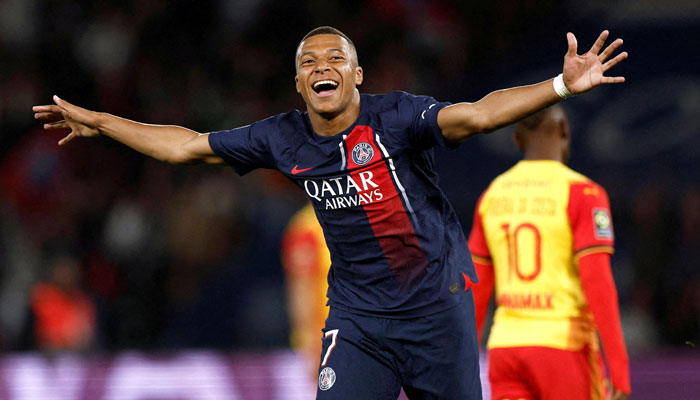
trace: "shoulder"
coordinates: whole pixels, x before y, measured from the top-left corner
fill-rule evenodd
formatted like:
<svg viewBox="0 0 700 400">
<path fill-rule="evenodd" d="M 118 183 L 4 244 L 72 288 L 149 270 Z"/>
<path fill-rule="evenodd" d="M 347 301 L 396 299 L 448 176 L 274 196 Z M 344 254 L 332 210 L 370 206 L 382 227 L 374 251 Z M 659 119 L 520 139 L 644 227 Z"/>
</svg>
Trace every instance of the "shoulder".
<svg viewBox="0 0 700 400">
<path fill-rule="evenodd" d="M 561 173 L 567 181 L 571 184 L 590 184 L 588 183 L 596 184 L 592 180 L 583 174 L 572 169 L 562 163 L 561 168 Z"/>
<path fill-rule="evenodd" d="M 395 108 L 396 104 L 400 101 L 402 92 L 396 91 L 383 94 L 361 94 L 361 101 L 363 105 L 367 110 L 380 113 Z"/>
<path fill-rule="evenodd" d="M 610 221 L 610 203 L 607 192 L 603 187 L 592 180 L 578 173 L 578 179 L 571 181 L 569 185 L 568 214 L 573 215 L 581 213 L 587 215 L 593 213 L 595 224 L 601 224 L 600 229 L 605 228 L 606 221 Z"/>
<path fill-rule="evenodd" d="M 296 109 L 291 111 L 271 116 L 253 123 L 243 129 L 248 131 L 250 139 L 256 142 L 266 143 L 269 148 L 283 146 L 295 137 L 301 132 L 304 132 L 307 128 L 303 113 Z"/>
<path fill-rule="evenodd" d="M 211 137 L 222 135 L 226 138 L 228 133 L 248 132 L 250 133 L 273 132 L 285 129 L 293 129 L 304 124 L 304 120 L 303 113 L 296 109 L 285 113 L 278 114 L 253 122 L 249 124 L 230 129 L 209 132 Z"/>
<path fill-rule="evenodd" d="M 269 117 L 265 119 L 259 121 L 253 124 L 259 124 L 267 126 L 273 126 L 279 129 L 297 129 L 300 125 L 304 125 L 304 113 L 296 109 L 295 109 L 288 112 L 275 115 Z"/>
<path fill-rule="evenodd" d="M 566 179 L 568 183 L 570 194 L 573 197 L 589 196 L 598 197 L 603 197 L 607 200 L 607 193 L 603 187 L 588 177 L 567 167 L 566 168 Z"/>
<path fill-rule="evenodd" d="M 432 101 L 435 102 L 435 100 L 428 96 L 422 96 L 416 95 L 403 91 L 398 90 L 383 94 L 361 94 L 361 101 L 366 104 L 366 106 L 376 112 L 394 111 L 404 107 L 412 107 L 421 106 L 428 102 Z"/>
<path fill-rule="evenodd" d="M 494 192 L 498 192 L 498 187 L 502 186 L 502 183 L 506 180 L 507 176 L 507 171 L 493 179 L 479 197 L 477 201 L 476 210 L 480 213 L 485 213 L 488 208 L 492 202 L 492 198 L 494 197 Z"/>
<path fill-rule="evenodd" d="M 494 178 L 484 192 L 484 196 L 493 191 L 504 186 L 511 186 L 513 185 L 508 183 L 514 179 L 518 179 L 519 175 L 517 168 L 519 164 L 515 164 Z"/>
<path fill-rule="evenodd" d="M 423 122 L 428 123 L 432 114 L 428 111 L 437 111 L 447 103 L 440 103 L 431 97 L 416 95 L 402 91 L 393 91 L 386 94 L 378 95 L 364 95 L 361 101 L 366 102 L 363 107 L 368 114 L 377 116 L 385 127 L 402 130 L 409 128 L 418 122 Z"/>
<path fill-rule="evenodd" d="M 488 200 L 489 189 L 491 188 L 492 182 L 479 196 L 477 200 L 475 210 L 476 208 L 477 213 L 481 213 L 485 212 L 485 209 L 489 201 Z"/>
</svg>

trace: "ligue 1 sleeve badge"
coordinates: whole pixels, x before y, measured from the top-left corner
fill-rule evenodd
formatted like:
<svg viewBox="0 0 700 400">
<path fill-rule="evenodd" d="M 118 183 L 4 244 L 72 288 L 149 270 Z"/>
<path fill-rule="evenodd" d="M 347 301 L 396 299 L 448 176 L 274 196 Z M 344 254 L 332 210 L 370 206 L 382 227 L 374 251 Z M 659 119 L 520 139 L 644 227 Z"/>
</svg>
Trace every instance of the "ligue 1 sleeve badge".
<svg viewBox="0 0 700 400">
<path fill-rule="evenodd" d="M 336 375 L 333 369 L 329 367 L 325 367 L 319 374 L 318 385 L 320 390 L 324 391 L 330 389 L 334 384 L 336 380 Z"/>
<path fill-rule="evenodd" d="M 598 208 L 593 210 L 593 217 L 595 229 L 595 234 L 596 238 L 603 239 L 611 239 L 613 236 L 611 220 L 608 210 Z"/>
<path fill-rule="evenodd" d="M 372 160 L 374 154 L 374 150 L 370 144 L 365 142 L 361 142 L 356 144 L 353 148 L 352 153 L 352 159 L 358 166 L 366 164 Z"/>
</svg>

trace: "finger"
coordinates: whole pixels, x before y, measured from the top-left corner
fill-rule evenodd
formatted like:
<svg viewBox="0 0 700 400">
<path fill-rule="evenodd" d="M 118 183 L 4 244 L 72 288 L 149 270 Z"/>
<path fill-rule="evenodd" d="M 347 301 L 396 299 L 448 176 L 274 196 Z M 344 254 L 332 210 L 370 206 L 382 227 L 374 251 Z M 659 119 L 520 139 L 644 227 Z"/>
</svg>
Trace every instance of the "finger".
<svg viewBox="0 0 700 400">
<path fill-rule="evenodd" d="M 53 99 L 57 106 L 63 109 L 75 108 L 77 106 L 75 106 L 67 101 L 60 98 L 56 95 L 53 95 Z"/>
<path fill-rule="evenodd" d="M 608 46 L 605 49 L 598 57 L 601 62 L 605 60 L 612 54 L 623 44 L 623 40 L 619 38 L 614 41 Z"/>
<path fill-rule="evenodd" d="M 603 72 L 605 72 L 624 60 L 628 57 L 628 53 L 626 52 L 622 52 L 616 56 L 612 59 L 604 63 L 602 67 Z"/>
<path fill-rule="evenodd" d="M 33 106 L 32 109 L 33 112 L 50 112 L 59 113 L 61 112 L 61 108 L 55 105 L 40 105 L 38 106 Z"/>
<path fill-rule="evenodd" d="M 58 121 L 44 124 L 44 129 L 48 130 L 57 129 L 68 129 L 70 128 L 64 119 L 60 121 Z"/>
<path fill-rule="evenodd" d="M 46 119 L 51 120 L 62 119 L 63 117 L 61 113 L 47 112 L 38 112 L 34 114 L 34 118 L 37 119 Z"/>
<path fill-rule="evenodd" d="M 70 103 L 67 101 L 60 98 L 54 94 L 53 99 L 60 111 L 63 116 L 63 118 L 72 120 L 75 116 L 83 110 L 83 109 Z"/>
<path fill-rule="evenodd" d="M 603 84 L 608 84 L 623 83 L 625 82 L 625 78 L 621 76 L 613 77 L 607 77 L 603 76 L 601 80 L 602 85 Z"/>
<path fill-rule="evenodd" d="M 61 146 L 66 144 L 72 140 L 76 137 L 72 131 L 70 134 L 69 134 L 58 142 L 58 145 Z"/>
<path fill-rule="evenodd" d="M 576 38 L 573 33 L 569 32 L 568 31 L 567 35 L 568 50 L 566 55 L 569 56 L 575 56 L 577 53 L 577 42 Z"/>
<path fill-rule="evenodd" d="M 589 51 L 590 52 L 594 54 L 598 54 L 598 53 L 603 46 L 609 34 L 609 30 L 604 30 L 599 36 L 597 40 L 594 43 Z"/>
</svg>

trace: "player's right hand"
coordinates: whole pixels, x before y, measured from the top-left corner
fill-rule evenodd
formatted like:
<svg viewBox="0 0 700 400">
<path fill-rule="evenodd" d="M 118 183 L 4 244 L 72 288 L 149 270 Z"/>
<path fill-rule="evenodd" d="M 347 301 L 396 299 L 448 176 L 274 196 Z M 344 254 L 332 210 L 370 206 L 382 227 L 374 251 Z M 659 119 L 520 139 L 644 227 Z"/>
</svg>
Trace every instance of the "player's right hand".
<svg viewBox="0 0 700 400">
<path fill-rule="evenodd" d="M 576 94 L 583 93 L 601 84 L 621 83 L 625 81 L 625 78 L 621 76 L 611 77 L 604 75 L 607 71 L 627 58 L 627 52 L 621 52 L 611 59 L 608 58 L 623 44 L 622 39 L 617 39 L 611 43 L 601 52 L 610 33 L 605 29 L 594 43 L 589 51 L 581 55 L 577 55 L 577 41 L 573 33 L 567 33 L 568 50 L 564 58 L 563 75 L 564 83 L 571 93 Z"/>
<path fill-rule="evenodd" d="M 48 122 L 44 124 L 44 129 L 50 130 L 55 129 L 70 129 L 69 134 L 58 142 L 59 145 L 63 145 L 77 137 L 90 137 L 99 135 L 98 122 L 99 114 L 95 112 L 76 106 L 54 95 L 53 98 L 55 105 L 42 105 L 33 107 L 34 114 L 34 118 L 40 120 L 49 120 L 54 122 Z"/>
</svg>

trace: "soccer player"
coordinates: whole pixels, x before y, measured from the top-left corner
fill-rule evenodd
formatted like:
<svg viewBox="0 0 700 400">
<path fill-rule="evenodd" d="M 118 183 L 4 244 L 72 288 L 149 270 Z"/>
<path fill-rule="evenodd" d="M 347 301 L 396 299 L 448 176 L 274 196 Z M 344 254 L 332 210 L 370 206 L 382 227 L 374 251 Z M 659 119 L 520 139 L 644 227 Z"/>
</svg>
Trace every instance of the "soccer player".
<svg viewBox="0 0 700 400">
<path fill-rule="evenodd" d="M 284 232 L 281 245 L 281 252 L 282 264 L 285 271 L 285 284 L 287 291 L 287 305 L 290 322 L 291 334 L 290 342 L 292 347 L 302 355 L 309 366 L 315 379 L 321 352 L 320 332 L 324 326 L 324 322 L 328 314 L 328 310 L 326 293 L 328 288 L 327 277 L 331 263 L 330 254 L 326 245 L 322 229 L 317 219 L 312 205 L 308 204 L 301 209 L 293 216 Z"/>
<path fill-rule="evenodd" d="M 489 377 L 493 400 L 516 399 L 555 399 L 588 400 L 605 398 L 604 371 L 599 349 L 597 332 L 601 339 L 613 385 L 610 399 L 624 400 L 630 392 L 628 360 L 621 330 L 616 290 L 610 267 L 610 255 L 613 251 L 613 231 L 607 194 L 601 186 L 565 166 L 569 151 L 569 128 L 566 116 L 559 105 L 554 105 L 518 122 L 514 140 L 524 154 L 524 159 L 495 179 L 481 197 L 476 209 L 469 245 L 480 282 L 473 288 L 479 337 L 482 330 L 490 297 L 495 286 L 497 308 L 488 342 Z"/>
<path fill-rule="evenodd" d="M 59 144 L 66 144 L 78 137 L 108 136 L 154 158 L 172 163 L 227 163 L 242 175 L 256 168 L 278 169 L 307 193 L 322 226 L 333 264 L 328 274 L 330 311 L 324 329 L 317 397 L 323 399 L 396 399 L 402 385 L 409 398 L 442 399 L 480 399 L 481 395 L 478 366 L 478 349 L 472 293 L 467 290 L 476 277 L 466 240 L 453 209 L 437 185 L 437 177 L 433 167 L 433 147 L 458 144 L 476 134 L 494 131 L 573 94 L 583 93 L 601 84 L 624 82 L 624 77 L 608 77 L 603 74 L 627 57 L 625 51 L 611 57 L 623 42 L 619 38 L 603 49 L 609 32 L 603 31 L 588 52 L 578 56 L 575 35 L 567 33 L 568 47 L 561 76 L 537 84 L 496 91 L 473 103 L 450 104 L 398 91 L 382 95 L 359 94 L 358 87 L 364 78 L 352 40 L 332 27 L 317 27 L 302 39 L 296 51 L 296 89 L 306 103 L 306 112 L 295 110 L 235 129 L 201 134 L 183 127 L 142 124 L 107 114 L 89 111 L 54 96 L 54 105 L 34 106 L 35 119 L 58 120 L 44 125 L 46 129 L 71 129 Z"/>
</svg>

